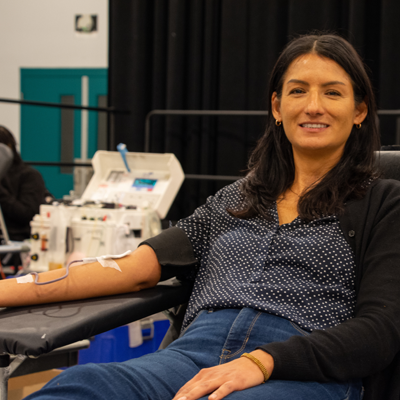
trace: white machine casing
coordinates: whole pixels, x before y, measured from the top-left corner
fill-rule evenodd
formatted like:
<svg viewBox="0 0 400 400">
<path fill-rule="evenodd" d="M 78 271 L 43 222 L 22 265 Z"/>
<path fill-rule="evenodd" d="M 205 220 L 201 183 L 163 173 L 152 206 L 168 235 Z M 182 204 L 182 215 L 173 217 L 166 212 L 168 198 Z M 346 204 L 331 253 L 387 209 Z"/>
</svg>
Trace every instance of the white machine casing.
<svg viewBox="0 0 400 400">
<path fill-rule="evenodd" d="M 80 199 L 74 201 L 71 205 L 57 204 L 40 206 L 40 212 L 31 222 L 31 261 L 29 269 L 33 271 L 44 271 L 63 267 L 67 261 L 78 258 L 98 256 L 106 254 L 120 254 L 128 250 L 134 250 L 140 242 L 161 232 L 160 220 L 165 217 L 184 179 L 184 174 L 179 162 L 173 154 L 137 153 L 126 153 L 126 159 L 131 171 L 128 172 L 119 152 L 97 151 L 92 160 L 94 174 Z"/>
</svg>

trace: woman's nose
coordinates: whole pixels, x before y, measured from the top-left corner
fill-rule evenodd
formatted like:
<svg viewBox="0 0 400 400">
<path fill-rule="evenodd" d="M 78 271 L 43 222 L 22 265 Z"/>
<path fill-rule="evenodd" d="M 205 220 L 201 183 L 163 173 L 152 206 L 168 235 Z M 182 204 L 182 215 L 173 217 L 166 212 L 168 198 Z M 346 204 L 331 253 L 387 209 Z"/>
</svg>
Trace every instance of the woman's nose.
<svg viewBox="0 0 400 400">
<path fill-rule="evenodd" d="M 318 93 L 310 93 L 308 100 L 308 103 L 307 103 L 305 112 L 310 115 L 318 115 L 323 114 L 323 109 L 322 105 L 321 100 Z"/>
</svg>

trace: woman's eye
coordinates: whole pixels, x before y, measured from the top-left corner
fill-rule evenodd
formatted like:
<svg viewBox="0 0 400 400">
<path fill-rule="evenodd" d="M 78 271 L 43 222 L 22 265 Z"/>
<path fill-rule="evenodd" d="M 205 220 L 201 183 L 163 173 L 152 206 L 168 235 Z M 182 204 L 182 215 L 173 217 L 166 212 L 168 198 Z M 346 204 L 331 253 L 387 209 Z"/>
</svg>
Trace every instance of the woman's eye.
<svg viewBox="0 0 400 400">
<path fill-rule="evenodd" d="M 340 96 L 340 93 L 334 90 L 331 90 L 327 92 L 327 95 L 332 96 Z"/>
<path fill-rule="evenodd" d="M 304 93 L 304 90 L 299 88 L 295 88 L 297 89 L 292 89 L 290 92 L 290 94 L 300 94 Z"/>
</svg>

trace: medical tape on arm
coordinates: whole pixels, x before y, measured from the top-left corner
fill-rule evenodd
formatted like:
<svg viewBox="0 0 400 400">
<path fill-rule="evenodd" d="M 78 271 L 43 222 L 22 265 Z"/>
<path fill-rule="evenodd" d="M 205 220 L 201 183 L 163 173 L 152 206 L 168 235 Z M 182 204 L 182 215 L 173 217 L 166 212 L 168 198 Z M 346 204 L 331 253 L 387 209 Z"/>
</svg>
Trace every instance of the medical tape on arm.
<svg viewBox="0 0 400 400">
<path fill-rule="evenodd" d="M 107 267 L 115 269 L 122 272 L 118 264 L 112 259 L 117 259 L 122 258 L 126 256 L 133 251 L 129 250 L 124 253 L 120 255 L 107 255 L 96 257 L 85 258 L 82 260 L 76 260 L 72 261 L 68 264 L 66 268 L 66 272 L 64 276 L 51 280 L 47 282 L 38 282 L 39 276 L 38 272 L 32 272 L 24 276 L 16 278 L 16 282 L 21 284 L 26 283 L 30 283 L 34 282 L 37 285 L 45 285 L 57 282 L 64 279 L 68 277 L 69 273 L 69 268 L 71 264 L 79 262 L 84 264 L 98 261 L 103 267 Z M 35 275 L 35 280 L 33 280 L 33 275 Z"/>
<path fill-rule="evenodd" d="M 17 283 L 30 283 L 34 281 L 33 278 L 34 277 L 30 274 L 27 274 L 27 275 L 20 277 L 16 278 Z"/>
<path fill-rule="evenodd" d="M 131 250 L 128 250 L 128 251 L 120 255 L 105 255 L 98 257 L 83 258 L 83 263 L 99 262 L 103 267 L 107 268 L 112 268 L 122 272 L 120 268 L 116 262 L 113 260 L 116 259 L 122 258 L 124 257 L 131 253 Z"/>
</svg>

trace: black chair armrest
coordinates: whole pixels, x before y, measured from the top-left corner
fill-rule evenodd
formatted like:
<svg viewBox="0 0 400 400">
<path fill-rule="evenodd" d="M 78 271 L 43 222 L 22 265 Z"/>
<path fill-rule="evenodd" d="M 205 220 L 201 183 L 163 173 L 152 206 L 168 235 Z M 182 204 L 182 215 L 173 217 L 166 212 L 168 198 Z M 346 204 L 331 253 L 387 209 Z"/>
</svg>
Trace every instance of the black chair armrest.
<svg viewBox="0 0 400 400">
<path fill-rule="evenodd" d="M 160 284 L 153 288 L 133 293 L 76 301 L 25 307 L 7 308 L 0 309 L 0 353 L 16 354 L 32 356 L 39 356 L 52 350 L 90 337 L 175 306 L 188 301 L 192 288 L 192 284 L 175 282 Z"/>
</svg>

